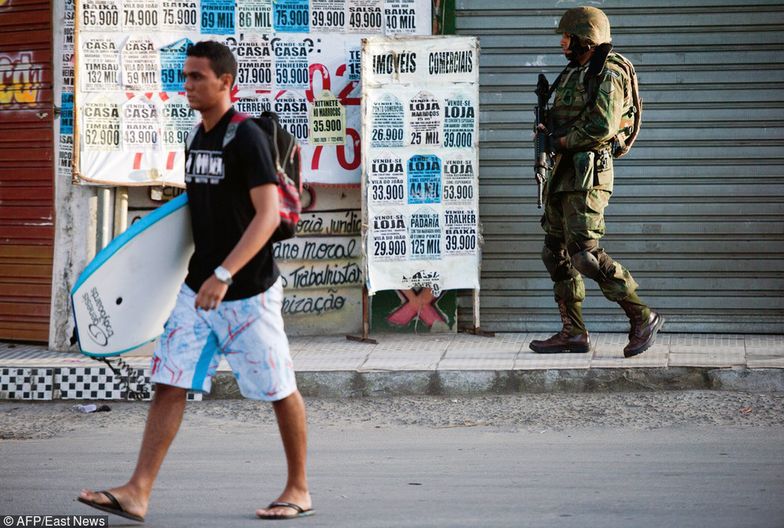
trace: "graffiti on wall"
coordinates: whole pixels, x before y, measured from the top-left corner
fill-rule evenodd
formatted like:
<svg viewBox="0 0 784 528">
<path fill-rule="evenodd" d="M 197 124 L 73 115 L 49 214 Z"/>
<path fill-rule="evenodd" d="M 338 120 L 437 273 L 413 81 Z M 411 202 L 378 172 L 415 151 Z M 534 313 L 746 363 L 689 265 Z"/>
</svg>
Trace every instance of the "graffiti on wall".
<svg viewBox="0 0 784 528">
<path fill-rule="evenodd" d="M 375 332 L 428 333 L 454 332 L 457 328 L 457 291 L 443 291 L 437 295 L 429 288 L 416 288 L 408 290 L 390 290 L 378 292 L 372 297 L 371 320 L 371 330 Z"/>
<path fill-rule="evenodd" d="M 22 105 L 35 104 L 39 99 L 42 83 L 42 66 L 33 62 L 33 55 L 30 51 L 21 53 L 0 55 L 0 105 Z"/>
<path fill-rule="evenodd" d="M 359 200 L 359 187 L 345 188 L 311 185 L 304 197 L 306 205 L 297 228 L 297 238 L 275 244 L 274 255 L 278 263 L 285 290 L 283 305 L 283 314 L 287 330 L 293 335 L 318 335 L 330 333 L 355 333 L 361 326 L 362 285 L 364 281 L 360 255 L 361 212 L 355 208 Z"/>
</svg>

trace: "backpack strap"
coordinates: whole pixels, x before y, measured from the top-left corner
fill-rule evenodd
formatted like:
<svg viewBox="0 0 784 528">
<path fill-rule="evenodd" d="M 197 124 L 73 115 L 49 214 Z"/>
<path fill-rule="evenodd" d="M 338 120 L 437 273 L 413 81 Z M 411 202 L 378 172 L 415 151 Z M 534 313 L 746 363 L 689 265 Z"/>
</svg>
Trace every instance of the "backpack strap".
<svg viewBox="0 0 784 528">
<path fill-rule="evenodd" d="M 588 95 L 588 102 L 587 107 L 591 107 L 595 106 L 598 95 L 599 85 L 598 79 L 600 74 L 605 70 L 609 55 L 612 50 L 612 44 L 607 43 L 597 46 L 589 64 L 584 81 Z"/>
<path fill-rule="evenodd" d="M 223 139 L 222 148 L 224 148 L 233 140 L 236 135 L 237 130 L 240 124 L 251 116 L 242 113 L 236 112 L 231 118 Z M 186 152 L 189 151 L 195 138 L 201 127 L 202 123 L 198 122 L 191 130 L 186 137 L 185 147 Z"/>
<path fill-rule="evenodd" d="M 188 134 L 186 138 L 185 145 L 185 150 L 186 154 L 190 149 L 195 138 L 201 127 L 201 122 L 196 123 Z"/>
<path fill-rule="evenodd" d="M 247 114 L 236 112 L 231 118 L 226 130 L 223 140 L 222 144 L 222 148 L 225 148 L 234 138 L 241 123 L 250 118 Z"/>
</svg>

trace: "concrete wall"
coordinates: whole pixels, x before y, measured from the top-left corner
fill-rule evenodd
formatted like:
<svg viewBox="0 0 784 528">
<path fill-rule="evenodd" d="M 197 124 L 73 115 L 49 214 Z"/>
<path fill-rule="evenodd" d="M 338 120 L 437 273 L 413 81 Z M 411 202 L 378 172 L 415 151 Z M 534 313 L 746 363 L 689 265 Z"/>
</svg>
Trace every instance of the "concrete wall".
<svg viewBox="0 0 784 528">
<path fill-rule="evenodd" d="M 60 148 L 70 143 L 70 135 L 60 136 L 61 117 L 57 111 L 54 126 L 55 169 L 54 178 L 55 229 L 49 345 L 51 349 L 64 351 L 70 348 L 70 339 L 73 329 L 70 300 L 70 290 L 79 274 L 95 254 L 97 209 L 96 188 L 76 186 L 71 183 L 71 155 L 67 148 Z M 60 93 L 72 90 L 72 66 L 71 68 L 73 42 L 67 28 L 73 28 L 73 19 L 66 20 L 66 11 L 72 14 L 72 2 L 68 2 L 71 8 L 66 9 L 63 2 L 53 2 L 54 43 L 53 69 L 55 105 L 60 110 Z M 70 70 L 70 74 L 65 74 L 63 70 Z"/>
</svg>

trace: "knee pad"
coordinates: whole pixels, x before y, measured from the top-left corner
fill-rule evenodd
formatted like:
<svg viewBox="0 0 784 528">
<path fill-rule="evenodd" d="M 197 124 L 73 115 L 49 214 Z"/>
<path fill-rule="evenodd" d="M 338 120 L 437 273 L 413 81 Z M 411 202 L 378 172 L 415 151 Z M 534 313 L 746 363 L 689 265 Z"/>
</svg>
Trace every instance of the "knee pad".
<svg viewBox="0 0 784 528">
<path fill-rule="evenodd" d="M 583 275 L 599 282 L 605 279 L 605 276 L 601 269 L 599 262 L 595 255 L 587 250 L 583 250 L 575 254 L 571 255 L 572 265 Z"/>
<path fill-rule="evenodd" d="M 584 275 L 598 282 L 601 282 L 610 278 L 615 274 L 615 266 L 613 260 L 598 245 L 597 240 L 584 240 L 569 244 L 569 252 L 574 268 Z"/>
</svg>

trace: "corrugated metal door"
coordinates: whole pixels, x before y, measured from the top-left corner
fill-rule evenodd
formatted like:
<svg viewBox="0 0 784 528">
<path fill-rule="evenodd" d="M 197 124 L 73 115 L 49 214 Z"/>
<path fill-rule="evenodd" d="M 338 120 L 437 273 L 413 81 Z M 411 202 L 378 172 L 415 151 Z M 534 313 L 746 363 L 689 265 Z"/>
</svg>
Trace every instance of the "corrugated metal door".
<svg viewBox="0 0 784 528">
<path fill-rule="evenodd" d="M 52 277 L 53 229 L 53 159 L 52 44 L 51 3 L 38 0 L 0 0 L 0 339 L 47 341 L 48 337 Z"/>
<path fill-rule="evenodd" d="M 640 295 L 668 317 L 667 331 L 783 333 L 784 329 L 784 45 L 784 4 L 775 0 L 734 1 L 726 0 L 608 0 L 600 4 L 611 20 L 614 46 L 636 64 L 645 105 L 642 131 L 632 152 L 616 164 L 616 189 L 607 214 L 608 234 L 603 242 L 609 254 L 627 266 L 641 285 Z M 482 327 L 501 331 L 550 330 L 558 325 L 551 284 L 539 256 L 543 240 L 533 185 L 531 133 L 536 75 L 545 71 L 551 83 L 565 64 L 554 29 L 564 10 L 578 3 L 550 0 L 457 0 L 457 33 L 481 36 L 481 100 L 480 207 L 485 234 L 481 302 Z M 604 299 L 591 280 L 584 313 L 590 330 L 623 331 L 628 327 L 620 308 Z M 471 317 L 467 306 L 461 310 L 462 321 Z"/>
</svg>

